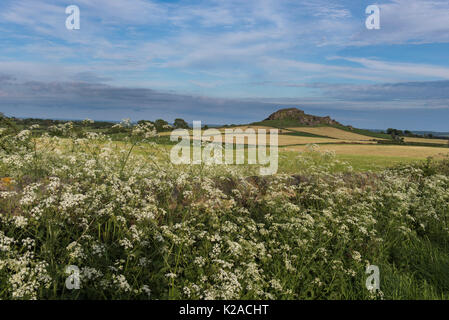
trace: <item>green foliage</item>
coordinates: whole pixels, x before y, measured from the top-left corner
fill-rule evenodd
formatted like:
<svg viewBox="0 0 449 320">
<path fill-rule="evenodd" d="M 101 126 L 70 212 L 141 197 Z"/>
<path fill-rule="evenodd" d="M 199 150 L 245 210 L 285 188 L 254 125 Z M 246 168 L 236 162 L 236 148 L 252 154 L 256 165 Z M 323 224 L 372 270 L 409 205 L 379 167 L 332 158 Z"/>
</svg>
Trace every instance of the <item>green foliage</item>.
<svg viewBox="0 0 449 320">
<path fill-rule="evenodd" d="M 168 122 L 162 119 L 157 119 L 154 123 L 155 127 L 158 132 L 168 131 L 172 130 L 172 128 L 168 123 Z"/>
<path fill-rule="evenodd" d="M 371 137 L 375 138 L 384 139 L 391 139 L 391 137 L 389 134 L 381 133 L 364 129 L 352 128 L 351 128 L 344 126 L 333 126 L 335 127 L 346 131 L 355 133 Z"/>
<path fill-rule="evenodd" d="M 281 131 L 279 132 L 285 135 L 297 136 L 312 137 L 324 138 L 333 139 L 331 138 L 326 136 L 318 135 L 310 133 L 297 131 Z"/>
<path fill-rule="evenodd" d="M 300 122 L 301 121 L 290 119 L 285 119 L 281 120 L 266 120 L 258 122 L 251 123 L 251 125 L 260 126 L 269 126 L 282 129 L 282 128 L 295 127 L 302 127 L 305 125 Z"/>
<path fill-rule="evenodd" d="M 174 128 L 177 129 L 189 129 L 189 125 L 188 124 L 185 120 L 178 118 L 176 120 L 175 118 L 174 124 Z"/>
</svg>

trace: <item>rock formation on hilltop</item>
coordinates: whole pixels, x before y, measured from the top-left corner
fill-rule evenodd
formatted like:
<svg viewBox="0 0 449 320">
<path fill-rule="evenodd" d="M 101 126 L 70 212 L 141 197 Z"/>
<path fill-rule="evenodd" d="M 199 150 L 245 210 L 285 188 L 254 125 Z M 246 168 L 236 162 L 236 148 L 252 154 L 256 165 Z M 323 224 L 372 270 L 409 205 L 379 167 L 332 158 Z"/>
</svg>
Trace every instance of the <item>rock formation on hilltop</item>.
<svg viewBox="0 0 449 320">
<path fill-rule="evenodd" d="M 305 114 L 305 112 L 299 109 L 295 108 L 288 108 L 286 109 L 282 109 L 275 112 L 269 116 L 266 120 L 295 120 L 304 125 L 310 126 L 321 125 L 341 125 L 340 123 L 332 119 L 328 116 L 324 117 L 317 116 Z"/>
</svg>

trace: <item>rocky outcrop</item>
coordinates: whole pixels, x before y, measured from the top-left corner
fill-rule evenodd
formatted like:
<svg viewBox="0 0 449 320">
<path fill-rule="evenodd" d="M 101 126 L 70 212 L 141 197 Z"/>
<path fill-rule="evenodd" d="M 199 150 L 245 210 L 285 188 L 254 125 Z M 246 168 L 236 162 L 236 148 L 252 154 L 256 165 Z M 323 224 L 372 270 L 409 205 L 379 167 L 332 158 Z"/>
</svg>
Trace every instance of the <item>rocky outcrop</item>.
<svg viewBox="0 0 449 320">
<path fill-rule="evenodd" d="M 341 125 L 340 123 L 332 119 L 328 116 L 324 117 L 317 116 L 305 114 L 305 112 L 299 109 L 295 108 L 289 108 L 287 109 L 282 109 L 277 111 L 269 116 L 266 120 L 296 120 L 301 124 L 309 126 L 322 125 Z"/>
</svg>

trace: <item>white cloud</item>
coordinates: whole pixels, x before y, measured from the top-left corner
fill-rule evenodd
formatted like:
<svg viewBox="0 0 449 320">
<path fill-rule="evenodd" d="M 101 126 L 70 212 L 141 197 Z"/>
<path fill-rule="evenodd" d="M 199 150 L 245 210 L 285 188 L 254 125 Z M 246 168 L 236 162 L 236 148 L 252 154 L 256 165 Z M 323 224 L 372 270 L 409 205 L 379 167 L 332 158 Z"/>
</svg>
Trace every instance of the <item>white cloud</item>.
<svg viewBox="0 0 449 320">
<path fill-rule="evenodd" d="M 355 35 L 350 43 L 357 45 L 385 44 L 424 43 L 449 42 L 449 2 L 446 0 L 393 0 L 389 3 L 379 4 L 381 11 L 381 30 L 367 30 L 361 26 L 359 33 Z"/>
<path fill-rule="evenodd" d="M 432 78 L 435 79 L 449 79 L 449 68 L 436 65 L 422 64 L 407 63 L 393 62 L 389 62 L 371 59 L 363 58 L 337 57 L 332 58 L 335 59 L 340 59 L 357 63 L 363 66 L 367 69 L 367 72 L 371 72 L 390 74 L 400 75 L 405 76 L 409 75 Z"/>
</svg>

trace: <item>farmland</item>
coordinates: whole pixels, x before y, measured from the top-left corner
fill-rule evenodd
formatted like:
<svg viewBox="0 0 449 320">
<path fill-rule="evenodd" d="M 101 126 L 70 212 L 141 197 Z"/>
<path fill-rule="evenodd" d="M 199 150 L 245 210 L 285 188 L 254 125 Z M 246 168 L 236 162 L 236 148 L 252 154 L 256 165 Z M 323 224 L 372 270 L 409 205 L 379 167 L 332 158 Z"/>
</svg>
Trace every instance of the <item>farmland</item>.
<svg viewBox="0 0 449 320">
<path fill-rule="evenodd" d="M 222 134 L 221 140 L 224 141 L 224 133 L 226 129 L 231 130 L 242 130 L 244 134 L 249 128 L 256 132 L 261 129 L 266 130 L 275 129 L 279 130 L 279 136 L 278 143 L 280 147 L 280 152 L 285 154 L 286 158 L 300 154 L 308 150 L 311 145 L 316 145 L 316 148 L 322 152 L 335 152 L 336 158 L 345 160 L 355 168 L 362 170 L 376 170 L 389 167 L 395 164 L 417 162 L 415 161 L 424 160 L 429 157 L 440 159 L 449 155 L 448 140 L 442 139 L 416 138 L 404 138 L 405 142 L 411 142 L 411 145 L 404 144 L 400 145 L 379 144 L 378 141 L 389 142 L 385 137 L 379 137 L 364 135 L 356 132 L 328 126 L 283 128 L 257 125 L 247 125 L 228 128 L 217 128 Z M 208 140 L 214 137 L 214 134 L 210 135 L 203 133 L 204 140 Z M 164 132 L 161 136 L 169 136 L 171 132 Z M 283 164 L 281 160 L 279 169 L 283 170 Z M 257 142 L 269 144 L 268 140 Z M 248 144 L 248 140 L 244 139 L 245 143 Z M 419 145 L 412 144 L 417 142 Z"/>
<path fill-rule="evenodd" d="M 353 155 L 371 157 L 369 156 L 396 157 L 403 158 L 404 160 L 409 159 L 424 159 L 428 157 L 433 157 L 440 158 L 449 155 L 449 149 L 447 148 L 412 146 L 375 145 L 347 144 L 327 144 L 320 147 L 321 150 L 326 151 L 333 151 L 340 155 Z M 307 146 L 294 146 L 290 147 L 285 147 L 284 150 L 289 151 L 305 151 Z"/>
<path fill-rule="evenodd" d="M 347 131 L 342 130 L 334 127 L 298 127 L 296 128 L 289 128 L 287 129 L 296 132 L 302 132 L 309 133 L 322 136 L 326 136 L 332 138 L 340 140 L 361 141 L 370 141 L 374 138 L 363 135 Z"/>
<path fill-rule="evenodd" d="M 447 147 L 449 140 L 441 139 L 437 139 L 421 138 L 417 138 L 407 137 L 403 139 L 406 141 L 404 142 L 411 142 L 424 143 L 442 145 L 446 145 Z"/>
</svg>

